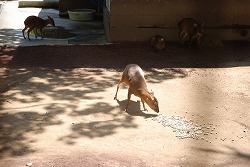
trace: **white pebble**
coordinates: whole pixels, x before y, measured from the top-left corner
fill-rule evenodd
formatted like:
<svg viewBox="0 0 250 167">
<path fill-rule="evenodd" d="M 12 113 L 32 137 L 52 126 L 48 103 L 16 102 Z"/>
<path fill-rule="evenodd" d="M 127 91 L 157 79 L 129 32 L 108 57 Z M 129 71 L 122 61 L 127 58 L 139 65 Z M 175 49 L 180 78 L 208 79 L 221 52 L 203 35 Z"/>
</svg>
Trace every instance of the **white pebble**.
<svg viewBox="0 0 250 167">
<path fill-rule="evenodd" d="M 29 162 L 31 163 L 28 163 L 25 165 L 31 167 L 33 163 L 34 162 Z"/>
</svg>

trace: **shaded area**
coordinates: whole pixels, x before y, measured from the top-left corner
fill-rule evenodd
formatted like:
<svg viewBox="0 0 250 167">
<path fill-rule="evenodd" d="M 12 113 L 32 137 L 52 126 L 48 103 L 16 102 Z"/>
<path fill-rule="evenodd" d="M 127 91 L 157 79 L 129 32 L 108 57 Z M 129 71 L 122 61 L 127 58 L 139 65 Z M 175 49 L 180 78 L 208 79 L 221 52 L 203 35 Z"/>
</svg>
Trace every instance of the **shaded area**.
<svg viewBox="0 0 250 167">
<path fill-rule="evenodd" d="M 13 67 L 34 67 L 65 68 L 70 69 L 74 68 L 85 67 L 106 68 L 111 69 L 123 69 L 128 63 L 135 63 L 141 66 L 145 70 L 149 70 L 153 68 L 208 68 L 232 67 L 237 66 L 248 66 L 250 61 L 250 55 L 248 54 L 250 51 L 250 42 L 241 42 L 226 42 L 224 48 L 213 48 L 205 47 L 200 50 L 193 49 L 181 48 L 178 43 L 173 43 L 171 42 L 167 43 L 167 49 L 161 52 L 155 52 L 143 42 L 126 43 L 107 45 L 91 45 L 85 46 L 81 45 L 71 46 L 44 46 L 22 47 L 18 47 L 14 54 L 15 55 L 10 65 Z"/>
<path fill-rule="evenodd" d="M 7 90 L 2 92 L 0 96 L 0 127 L 1 131 L 0 140 L 1 145 L 0 150 L 2 156 L 9 154 L 13 156 L 18 156 L 32 153 L 40 150 L 34 150 L 31 145 L 37 141 L 32 141 L 30 136 L 42 134 L 48 131 L 48 127 L 55 126 L 62 126 L 62 128 L 69 128 L 71 132 L 58 137 L 59 140 L 67 144 L 74 144 L 77 139 L 84 137 L 92 138 L 108 136 L 116 133 L 118 128 L 135 128 L 138 126 L 133 122 L 134 118 L 129 115 L 122 114 L 122 112 L 116 111 L 113 106 L 106 102 L 91 103 L 93 99 L 102 99 L 102 96 L 94 96 L 91 94 L 98 92 L 102 93 L 112 85 L 116 84 L 117 80 L 117 76 L 106 76 L 103 70 L 85 70 L 81 69 L 63 70 L 36 68 L 21 68 L 19 69 L 5 69 L 3 77 L 0 78 L 7 83 L 10 81 L 16 81 L 14 85 Z M 102 115 L 109 119 L 102 118 L 101 120 Z M 19 104 L 18 106 L 14 104 Z M 71 122 L 68 118 L 72 120 Z"/>
<path fill-rule="evenodd" d="M 0 151 L 3 155 L 8 153 L 14 156 L 29 154 L 37 151 L 30 146 L 36 141 L 29 140 L 28 136 L 43 134 L 50 126 L 66 126 L 71 132 L 57 137 L 58 140 L 70 145 L 74 144 L 80 139 L 86 137 L 91 139 L 113 135 L 121 128 L 133 129 L 138 127 L 133 116 L 140 116 L 146 118 L 156 116 L 140 110 L 140 101 L 135 102 L 131 101 L 128 113 L 125 115 L 123 111 L 127 100 L 118 101 L 118 105 L 114 107 L 108 102 L 103 100 L 103 93 L 112 86 L 116 86 L 121 76 L 121 72 L 126 65 L 130 63 L 138 63 L 146 72 L 146 80 L 150 83 L 160 83 L 166 80 L 187 77 L 189 73 L 183 68 L 192 68 L 249 66 L 249 43 L 245 42 L 228 42 L 224 49 L 205 48 L 201 50 L 190 50 L 186 48 L 180 48 L 177 43 L 167 43 L 167 49 L 161 52 L 154 52 L 144 43 L 139 42 L 135 43 L 126 43 L 107 45 L 45 46 L 20 47 L 16 48 L 1 48 L 0 55 L 12 57 L 6 64 L 2 63 L 1 73 L 0 116 L 0 128 L 2 132 L 0 138 L 1 147 Z M 106 75 L 105 71 L 109 70 L 118 72 L 111 76 Z M 22 103 L 23 106 L 13 107 L 15 102 Z M 92 99 L 98 99 L 102 102 L 90 103 Z M 37 101 L 40 103 L 47 99 L 43 105 L 36 105 Z M 107 116 L 107 119 L 100 119 L 103 115 Z M 100 92 L 94 96 L 91 94 Z M 5 105 L 10 106 L 7 110 Z M 113 100 L 112 95 L 109 100 Z M 117 111 L 117 106 L 121 109 Z M 66 116 L 70 118 L 70 120 L 66 119 Z"/>
<path fill-rule="evenodd" d="M 70 39 L 68 40 L 68 44 L 97 44 L 101 43 L 105 44 L 106 42 L 106 35 L 103 33 L 97 34 L 99 33 L 94 33 L 96 34 L 91 34 L 81 35 L 73 39 Z M 101 42 L 102 41 L 104 42 Z"/>
<path fill-rule="evenodd" d="M 22 36 L 20 31 L 20 34 L 17 34 L 17 30 L 15 29 L 8 29 L 4 28 L 6 29 L 0 29 L 0 37 L 1 35 L 0 41 L 0 45 L 10 45 L 22 43 L 20 42 L 23 40 L 23 36 Z"/>
<path fill-rule="evenodd" d="M 2 46 L 0 54 L 6 56 L 13 57 L 6 63 L 1 65 L 1 84 L 0 107 L 1 111 L 0 120 L 0 127 L 2 131 L 0 141 L 2 146 L 0 149 L 1 155 L 8 154 L 15 156 L 28 154 L 38 151 L 33 149 L 31 145 L 37 141 L 29 141 L 29 136 L 42 134 L 52 126 L 65 126 L 70 129 L 70 132 L 58 137 L 58 140 L 68 144 L 75 144 L 77 140 L 83 137 L 93 138 L 109 136 L 115 134 L 119 128 L 138 128 L 132 116 L 139 116 L 148 118 L 156 115 L 140 111 L 140 105 L 139 100 L 135 105 L 131 101 L 131 110 L 126 114 L 121 110 L 116 111 L 117 105 L 115 107 L 106 102 L 91 103 L 91 99 L 102 99 L 102 95 L 98 96 L 92 96 L 92 93 L 103 92 L 112 86 L 117 85 L 120 78 L 120 73 L 117 73 L 112 76 L 105 75 L 106 70 L 115 70 L 119 72 L 123 69 L 125 64 L 119 57 L 120 51 L 123 47 L 119 45 L 103 45 L 101 46 L 41 46 L 10 48 Z M 148 74 L 149 82 L 155 83 L 159 83 L 163 80 L 186 76 L 183 71 L 176 69 L 166 69 L 162 71 L 155 69 L 149 70 Z M 122 109 L 126 100 L 119 102 Z M 103 115 L 109 119 L 98 119 Z M 64 117 L 71 117 L 72 122 Z M 15 107 L 15 103 L 23 105 Z M 114 60 L 119 61 L 121 66 L 115 62 Z M 109 60 L 105 57 L 113 57 Z M 114 97 L 109 97 L 112 101 Z M 6 109 L 6 105 L 11 107 Z M 36 103 L 44 103 L 40 105 Z M 16 122 L 13 125 L 12 121 Z"/>
<path fill-rule="evenodd" d="M 249 153 L 239 150 L 236 148 L 228 146 L 226 146 L 224 147 L 228 150 L 211 149 L 199 148 L 193 148 L 196 150 L 201 153 L 208 153 L 213 154 L 219 156 L 224 156 L 231 157 L 230 161 L 228 160 L 230 162 L 223 162 L 219 164 L 216 164 L 216 166 L 224 167 L 229 166 L 239 166 L 243 165 L 248 164 L 250 163 L 250 153 Z"/>
<path fill-rule="evenodd" d="M 3 66 L 7 65 L 12 60 L 14 52 L 15 52 L 16 48 L 12 47 L 0 46 L 0 67 Z"/>
<path fill-rule="evenodd" d="M 137 126 L 134 122 L 133 124 L 134 118 L 127 115 L 121 115 L 123 114 L 119 112 L 115 112 L 111 111 L 115 108 L 111 107 L 108 103 L 99 103 L 101 102 L 94 104 L 88 108 L 84 110 L 80 110 L 75 112 L 73 112 L 69 115 L 78 119 L 80 118 L 84 119 L 84 121 L 80 121 L 76 123 L 72 123 L 74 124 L 71 128 L 71 133 L 67 135 L 60 137 L 58 140 L 62 141 L 68 144 L 74 144 L 76 140 L 80 138 L 85 136 L 90 138 L 103 137 L 117 133 L 117 129 L 122 128 L 126 128 L 128 129 L 133 128 L 137 128 Z M 93 118 L 99 115 L 109 115 L 110 119 L 106 120 L 104 119 L 106 118 L 100 119 Z"/>
<path fill-rule="evenodd" d="M 40 114 L 36 112 L 31 111 L 23 112 L 18 112 L 14 114 L 13 115 L 11 111 L 9 112 L 0 114 L 0 128 L 1 132 L 0 137 L 0 159 L 5 153 L 9 153 L 14 156 L 19 156 L 31 153 L 36 151 L 34 148 L 30 147 L 30 145 L 26 142 L 32 143 L 36 142 L 26 135 L 30 133 L 34 135 L 38 134 L 43 133 L 48 126 L 59 125 L 63 123 L 59 120 L 55 120 L 55 116 L 60 113 L 54 113 L 54 116 L 50 115 L 50 116 L 44 114 Z"/>
</svg>

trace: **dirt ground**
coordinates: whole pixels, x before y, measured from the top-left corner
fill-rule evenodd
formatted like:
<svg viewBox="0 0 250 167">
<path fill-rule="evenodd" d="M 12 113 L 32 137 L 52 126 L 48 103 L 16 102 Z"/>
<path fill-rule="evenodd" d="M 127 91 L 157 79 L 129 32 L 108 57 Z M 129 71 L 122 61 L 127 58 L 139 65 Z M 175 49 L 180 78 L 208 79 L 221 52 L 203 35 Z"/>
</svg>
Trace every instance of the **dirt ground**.
<svg viewBox="0 0 250 167">
<path fill-rule="evenodd" d="M 250 82 L 249 78 L 250 70 L 250 44 L 246 42 L 228 42 L 224 44 L 224 48 L 214 48 L 204 47 L 200 50 L 183 48 L 176 43 L 167 42 L 166 49 L 160 52 L 156 52 L 143 43 L 123 43 L 108 45 L 41 46 L 8 48 L 2 47 L 0 53 L 1 63 L 0 74 L 1 78 L 0 87 L 0 166 L 13 167 L 19 167 L 29 165 L 35 167 L 52 167 L 113 166 L 174 167 L 208 167 L 212 166 L 225 167 L 241 166 L 246 167 L 250 165 L 250 138 L 249 134 L 250 122 L 249 110 L 250 106 Z M 123 85 L 118 94 L 118 101 L 113 100 L 117 84 L 123 69 L 128 63 L 135 63 L 141 66 L 145 73 L 148 88 L 153 91 L 159 102 L 160 114 L 154 113 L 148 106 L 149 112 L 142 111 L 142 106 L 139 98 L 132 96 L 128 112 L 124 112 L 127 94 L 127 87 Z M 178 116 L 206 129 L 196 138 L 187 138 L 181 139 L 175 136 L 177 131 L 154 120 L 161 114 L 168 117 Z"/>
</svg>

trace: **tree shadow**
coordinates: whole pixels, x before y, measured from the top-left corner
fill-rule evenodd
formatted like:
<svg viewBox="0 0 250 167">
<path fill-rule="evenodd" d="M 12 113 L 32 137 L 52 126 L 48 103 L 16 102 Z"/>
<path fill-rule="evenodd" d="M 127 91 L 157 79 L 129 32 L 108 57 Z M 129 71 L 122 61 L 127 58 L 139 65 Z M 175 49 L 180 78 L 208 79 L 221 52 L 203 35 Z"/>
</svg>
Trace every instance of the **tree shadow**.
<svg viewBox="0 0 250 167">
<path fill-rule="evenodd" d="M 185 69 L 177 68 L 163 68 L 161 69 L 157 68 L 153 68 L 146 71 L 148 72 L 145 74 L 146 81 L 152 83 L 159 83 L 163 81 L 164 80 L 168 80 L 178 78 L 183 78 L 188 77 L 188 73 Z"/>
<path fill-rule="evenodd" d="M 247 161 L 250 162 L 250 153 L 245 153 L 235 148 L 231 147 L 226 147 L 232 151 L 234 156 L 238 157 Z"/>
<path fill-rule="evenodd" d="M 30 137 L 28 136 L 33 135 L 35 135 L 44 132 L 46 128 L 55 125 L 59 125 L 63 123 L 59 120 L 55 120 L 55 115 L 53 116 L 44 114 L 40 114 L 36 112 L 31 111 L 19 112 L 15 112 L 13 115 L 11 111 L 9 112 L 0 114 L 0 131 L 1 129 L 0 138 L 0 158 L 6 154 L 7 153 L 11 154 L 13 156 L 20 156 L 32 153 L 37 151 L 33 148 L 29 146 L 31 145 L 26 143 L 32 143 L 36 142 Z"/>
<path fill-rule="evenodd" d="M 100 102 L 92 105 L 87 108 L 87 109 L 75 111 L 70 113 L 70 116 L 75 118 L 76 122 L 73 123 L 71 127 L 71 133 L 68 134 L 61 137 L 57 140 L 65 142 L 67 144 L 74 144 L 76 139 L 83 137 L 93 138 L 97 138 L 115 134 L 119 128 L 137 128 L 137 124 L 133 123 L 134 118 L 132 117 L 127 116 L 119 112 L 117 112 L 113 111 L 114 107 L 112 107 L 107 103 Z M 105 119 L 104 115 L 106 115 Z M 81 118 L 81 120 L 78 119 Z M 99 118 L 102 117 L 104 118 Z"/>
<path fill-rule="evenodd" d="M 211 154 L 221 155 L 225 155 L 229 157 L 231 157 L 228 163 L 226 160 L 226 162 L 224 161 L 218 166 L 244 166 L 250 162 L 250 153 L 247 153 L 239 150 L 233 147 L 227 146 L 224 147 L 228 150 L 221 151 L 223 150 L 213 149 L 197 148 L 193 148 L 199 152 L 203 152 Z M 234 161 L 231 161 L 231 159 L 234 159 Z"/>
<path fill-rule="evenodd" d="M 18 34 L 17 33 L 17 29 L 14 29 L 6 28 L 4 29 L 0 29 L 0 33 L 2 37 L 0 41 L 0 45 L 10 45 L 10 46 L 14 45 L 18 45 L 22 43 L 23 39 L 22 35 L 20 34 L 22 33 Z M 21 30 L 18 31 L 21 32 Z"/>
<path fill-rule="evenodd" d="M 52 126 L 59 126 L 64 125 L 70 129 L 70 133 L 59 136 L 58 140 L 68 144 L 75 144 L 77 139 L 86 137 L 90 139 L 112 135 L 118 132 L 119 128 L 137 128 L 138 126 L 134 121 L 134 116 L 139 116 L 147 118 L 157 116 L 156 114 L 148 114 L 141 111 L 140 102 L 131 101 L 127 115 L 120 111 L 124 110 L 126 105 L 126 100 L 121 101 L 117 101 L 121 109 L 117 112 L 117 108 L 111 105 L 109 101 L 103 101 L 103 93 L 118 83 L 122 71 L 127 64 L 131 63 L 135 63 L 141 66 L 146 73 L 146 80 L 150 83 L 161 83 L 166 80 L 178 78 L 187 78 L 188 74 L 185 68 L 224 67 L 231 67 L 228 63 L 232 61 L 238 61 L 249 66 L 249 56 L 248 52 L 250 48 L 248 43 L 239 46 L 228 43 L 228 48 L 219 50 L 206 49 L 199 51 L 192 51 L 181 48 L 175 43 L 169 43 L 167 50 L 157 53 L 148 51 L 147 47 L 139 43 L 130 43 L 125 45 L 121 44 L 98 46 L 43 46 L 21 47 L 16 48 L 10 52 L 3 49 L 0 50 L 0 55 L 4 55 L 13 56 L 9 64 L 5 64 L 1 70 L 1 81 L 0 108 L 1 112 L 0 119 L 0 126 L 3 131 L 0 138 L 1 148 L 1 154 L 9 153 L 13 156 L 28 154 L 34 152 L 29 142 L 35 142 L 28 138 L 28 135 L 45 133 Z M 72 121 L 70 124 L 63 116 L 69 117 Z M 111 71 L 115 73 L 110 76 L 104 72 Z M 90 102 L 97 99 L 95 103 Z M 109 98 L 113 101 L 113 96 Z"/>
<path fill-rule="evenodd" d="M 118 132 L 118 128 L 137 128 L 137 124 L 134 123 L 134 118 L 119 111 L 108 102 L 103 102 L 103 97 L 102 93 L 118 82 L 116 74 L 113 76 L 107 76 L 104 69 L 73 69 L 69 70 L 65 69 L 39 68 L 34 67 L 30 68 L 11 68 L 7 67 L 1 76 L 6 76 L 6 78 L 1 78 L 7 85 L 15 80 L 15 84 L 1 92 L 0 97 L 0 106 L 1 110 L 0 117 L 0 127 L 1 131 L 0 140 L 1 147 L 0 148 L 1 155 L 20 156 L 40 151 L 32 148 L 32 143 L 38 142 L 31 135 L 45 134 L 53 126 L 66 126 L 71 130 L 67 133 L 58 135 L 58 140 L 67 144 L 75 144 L 76 140 L 80 138 L 97 138 L 112 135 Z M 69 123 L 68 119 L 73 121 Z M 96 102 L 92 102 L 94 99 Z"/>
</svg>

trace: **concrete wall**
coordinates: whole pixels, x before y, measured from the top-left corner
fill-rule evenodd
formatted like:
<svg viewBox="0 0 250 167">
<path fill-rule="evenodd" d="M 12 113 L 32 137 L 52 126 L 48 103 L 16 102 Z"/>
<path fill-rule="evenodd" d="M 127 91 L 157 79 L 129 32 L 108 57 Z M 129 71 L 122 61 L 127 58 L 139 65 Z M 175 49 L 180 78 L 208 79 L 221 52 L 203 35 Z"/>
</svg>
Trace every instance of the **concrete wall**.
<svg viewBox="0 0 250 167">
<path fill-rule="evenodd" d="M 147 40 L 152 36 L 157 34 L 162 35 L 169 41 L 174 41 L 178 40 L 178 33 L 177 24 L 183 17 L 190 17 L 194 18 L 201 23 L 205 22 L 205 34 L 214 35 L 224 40 L 249 40 L 249 34 L 243 38 L 240 34 L 242 28 L 248 31 L 250 23 L 250 11 L 249 13 L 250 5 L 250 0 L 176 0 L 109 0 L 110 4 L 110 11 L 104 9 L 104 15 L 106 11 L 107 17 L 104 21 L 107 22 L 106 27 L 107 31 L 109 31 L 109 38 L 110 42 L 117 41 L 143 41 Z"/>
</svg>

